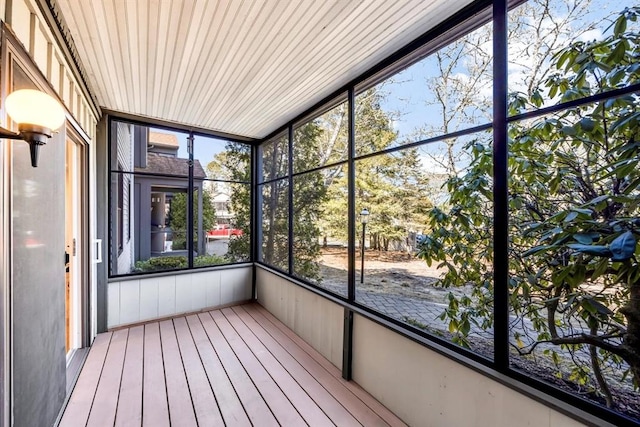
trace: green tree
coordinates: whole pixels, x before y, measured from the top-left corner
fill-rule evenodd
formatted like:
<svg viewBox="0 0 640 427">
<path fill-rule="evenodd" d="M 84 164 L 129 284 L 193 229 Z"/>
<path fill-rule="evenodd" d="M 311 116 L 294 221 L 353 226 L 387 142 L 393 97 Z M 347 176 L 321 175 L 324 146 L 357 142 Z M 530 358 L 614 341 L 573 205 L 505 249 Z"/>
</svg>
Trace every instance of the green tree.
<svg viewBox="0 0 640 427">
<path fill-rule="evenodd" d="M 294 258 L 293 262 L 294 274 L 318 283 L 322 281 L 320 274 L 318 260 L 320 253 L 320 244 L 319 239 L 321 234 L 319 221 L 323 214 L 323 205 L 326 201 L 327 191 L 326 172 L 311 172 L 294 177 L 293 184 L 293 250 Z M 335 129 L 321 127 L 321 123 L 326 123 L 326 118 L 322 120 L 315 120 L 297 128 L 294 133 L 294 156 L 293 161 L 296 168 L 300 170 L 308 169 L 320 164 L 324 164 L 336 154 L 331 154 L 333 149 L 326 150 L 325 142 L 332 139 L 330 133 L 337 133 Z"/>
<path fill-rule="evenodd" d="M 417 149 L 405 149 L 395 153 L 365 158 L 356 162 L 356 212 L 360 212 L 363 208 L 368 208 L 372 216 L 367 227 L 372 249 L 388 250 L 393 242 L 401 243 L 405 242 L 410 228 L 422 228 L 430 202 L 425 196 L 428 191 L 428 180 L 422 166 Z M 367 90 L 356 98 L 356 147 L 359 154 L 381 151 L 396 146 L 398 142 L 398 134 L 392 127 L 393 115 L 385 111 L 382 105 L 385 94 L 378 86 Z M 323 207 L 325 214 L 321 223 L 325 233 L 343 241 L 347 240 L 346 212 L 348 199 L 346 165 L 329 169 L 325 181 L 331 184 L 328 188 L 328 196 Z M 346 127 L 344 139 L 346 145 Z"/>
<path fill-rule="evenodd" d="M 262 260 L 266 263 L 284 270 L 288 270 L 288 249 L 289 245 L 288 236 L 289 214 L 288 210 L 289 204 L 289 179 L 279 179 L 257 187 L 260 193 L 258 198 L 261 202 L 260 211 L 261 216 Z M 262 179 L 271 180 L 281 177 L 286 177 L 288 173 L 289 158 L 289 146 L 288 135 L 281 135 L 262 145 Z"/>
<path fill-rule="evenodd" d="M 170 219 L 171 217 L 170 225 L 173 232 L 173 239 L 172 248 L 175 250 L 187 249 L 186 235 L 187 213 L 187 193 L 174 193 L 171 202 Z M 204 232 L 215 227 L 215 221 L 216 215 L 210 191 L 205 189 L 203 193 L 202 230 Z M 194 194 L 194 211 L 193 218 L 194 240 L 194 248 L 198 248 L 198 210 L 197 191 Z"/>
<path fill-rule="evenodd" d="M 640 181 L 640 106 L 636 94 L 569 108 L 553 115 L 512 124 L 509 131 L 509 177 L 510 199 L 509 240 L 510 244 L 509 283 L 511 308 L 516 319 L 511 330 L 513 350 L 521 354 L 530 354 L 540 347 L 560 366 L 564 355 L 571 354 L 573 363 L 569 379 L 582 385 L 591 384 L 603 395 L 609 407 L 614 404 L 602 366 L 618 366 L 611 374 L 623 380 L 627 367 L 637 387 L 640 380 L 640 267 L 638 260 Z M 433 231 L 423 244 L 419 255 L 429 263 L 439 262 L 445 273 L 439 286 L 472 286 L 472 293 L 459 298 L 451 293 L 449 306 L 442 317 L 448 319 L 456 341 L 467 346 L 472 323 L 486 329 L 493 324 L 492 239 L 492 151 L 490 145 L 476 140 L 469 143 L 467 149 L 472 155 L 471 164 L 463 175 L 450 177 L 447 184 L 451 197 L 449 211 L 433 208 L 429 222 Z M 546 87 L 533 90 L 530 96 L 515 95 L 510 105 L 512 114 L 556 100 L 564 102 L 638 83 L 640 76 L 640 35 L 635 24 L 640 13 L 640 8 L 627 8 L 617 19 L 610 35 L 599 41 L 573 43 L 552 56 L 553 72 L 543 82 Z"/>
<path fill-rule="evenodd" d="M 232 229 L 240 230 L 242 234 L 230 236 L 226 258 L 232 262 L 248 261 L 250 255 L 251 197 L 250 185 L 245 183 L 251 182 L 250 168 L 251 158 L 251 149 L 250 145 L 234 142 L 227 142 L 225 151 L 218 153 L 207 166 L 208 176 L 213 179 L 230 181 L 225 183 L 214 183 L 217 189 L 222 191 L 222 186 L 226 186 L 225 190 L 229 192 L 229 209 L 233 216 L 230 225 Z"/>
<path fill-rule="evenodd" d="M 425 82 L 427 105 L 434 118 L 427 121 L 415 131 L 417 138 L 426 138 L 449 133 L 492 121 L 492 106 L 491 91 L 493 75 L 492 24 L 488 23 L 438 50 L 428 59 L 429 69 Z M 572 41 L 587 37 L 598 30 L 602 23 L 610 19 L 605 7 L 593 0 L 529 0 L 509 12 L 509 90 L 531 96 L 538 86 L 553 73 L 551 62 L 552 55 Z M 470 154 L 460 149 L 457 139 L 447 139 L 438 144 L 436 148 L 426 151 L 430 161 L 449 176 L 457 174 L 468 164 Z M 601 16 L 596 21 L 589 16 L 595 8 Z M 486 140 L 491 138 L 487 133 Z"/>
</svg>

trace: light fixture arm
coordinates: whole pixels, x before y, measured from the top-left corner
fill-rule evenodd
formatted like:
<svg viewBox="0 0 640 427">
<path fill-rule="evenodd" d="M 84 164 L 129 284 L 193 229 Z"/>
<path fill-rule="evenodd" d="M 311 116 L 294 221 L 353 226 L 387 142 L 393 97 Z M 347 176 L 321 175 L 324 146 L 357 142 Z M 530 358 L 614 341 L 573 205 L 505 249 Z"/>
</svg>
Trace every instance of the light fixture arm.
<svg viewBox="0 0 640 427">
<path fill-rule="evenodd" d="M 0 127 L 0 138 L 3 138 L 15 140 L 24 140 L 29 144 L 31 163 L 32 167 L 38 167 L 39 150 L 40 146 L 45 145 L 47 141 L 51 136 L 52 134 L 51 130 L 45 127 L 28 124 L 19 124 L 19 133 L 13 132 L 4 128 Z"/>
<path fill-rule="evenodd" d="M 0 127 L 0 138 L 16 140 L 23 139 L 21 135 L 12 131 L 6 129 L 2 127 Z"/>
</svg>

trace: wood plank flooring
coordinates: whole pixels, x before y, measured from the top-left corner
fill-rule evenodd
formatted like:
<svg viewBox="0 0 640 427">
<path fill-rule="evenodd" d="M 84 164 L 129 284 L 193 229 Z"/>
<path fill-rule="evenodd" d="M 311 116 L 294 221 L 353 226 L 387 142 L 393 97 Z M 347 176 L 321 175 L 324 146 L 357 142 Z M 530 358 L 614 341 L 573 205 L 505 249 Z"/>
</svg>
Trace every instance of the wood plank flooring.
<svg viewBox="0 0 640 427">
<path fill-rule="evenodd" d="M 258 304 L 249 304 L 146 324 L 99 335 L 94 342 L 60 423 L 61 427 L 94 426 L 307 426 L 405 426 L 403 422 L 356 384 L 343 380 L 339 370 Z"/>
</svg>

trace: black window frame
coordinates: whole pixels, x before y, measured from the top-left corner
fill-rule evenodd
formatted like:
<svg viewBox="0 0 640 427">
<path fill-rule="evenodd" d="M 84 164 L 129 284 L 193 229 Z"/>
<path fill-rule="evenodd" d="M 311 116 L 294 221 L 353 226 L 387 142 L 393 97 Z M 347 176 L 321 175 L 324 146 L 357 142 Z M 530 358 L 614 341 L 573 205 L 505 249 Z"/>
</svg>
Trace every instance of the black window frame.
<svg viewBox="0 0 640 427">
<path fill-rule="evenodd" d="M 254 189 L 253 185 L 255 146 L 254 139 L 232 135 L 222 134 L 200 130 L 186 129 L 168 125 L 161 121 L 150 120 L 108 112 L 107 120 L 107 160 L 109 177 L 108 182 L 108 224 L 111 224 L 108 230 L 109 252 L 107 275 L 109 279 L 118 279 L 130 277 L 143 278 L 150 275 L 154 276 L 192 270 L 194 271 L 214 268 L 221 268 L 253 262 L 253 237 L 247 254 L 247 260 L 198 267 L 194 265 L 194 239 L 192 227 L 187 227 L 187 238 L 188 266 L 184 268 L 170 269 L 136 273 L 117 274 L 117 259 L 114 259 L 115 253 L 113 246 L 115 235 L 118 231 L 114 223 L 113 215 L 119 216 L 117 205 L 114 213 L 114 202 L 114 188 L 113 175 L 118 175 L 118 182 L 126 174 L 132 177 L 139 176 L 149 176 L 161 179 L 178 179 L 187 182 L 185 189 L 188 196 L 193 194 L 199 188 L 194 184 L 193 167 L 194 162 L 193 145 L 193 138 L 202 137 L 211 137 L 234 143 L 240 143 L 246 145 L 251 155 L 249 168 L 251 175 L 251 181 L 237 181 L 207 178 L 201 179 L 202 182 L 209 181 L 215 181 L 225 183 L 246 185 L 250 191 L 249 200 L 250 204 L 254 197 L 253 193 Z M 188 153 L 189 175 L 166 175 L 153 173 L 130 171 L 124 171 L 116 155 L 117 169 L 113 169 L 114 157 L 114 150 L 117 150 L 117 128 L 113 125 L 119 122 L 135 126 L 188 134 Z M 197 208 L 194 204 L 193 195 L 187 201 L 187 224 L 191 223 L 192 216 Z M 253 207 L 249 205 L 249 234 L 253 236 Z M 138 216 L 133 207 L 129 206 L 129 218 Z M 120 198 L 121 188 L 115 197 Z M 117 255 L 121 254 L 123 250 L 119 249 Z"/>
<path fill-rule="evenodd" d="M 327 290 L 295 274 L 290 256 L 288 270 L 264 263 L 259 256 L 255 262 L 266 269 L 287 278 L 292 282 L 343 306 L 345 310 L 345 330 L 343 357 L 343 377 L 351 380 L 353 313 L 360 314 L 406 337 L 534 399 L 542 402 L 572 417 L 594 425 L 598 422 L 593 416 L 621 425 L 640 425 L 638 421 L 561 389 L 535 377 L 526 375 L 510 366 L 509 343 L 509 239 L 507 223 L 509 217 L 507 161 L 508 155 L 508 127 L 511 123 L 541 117 L 548 114 L 640 91 L 639 84 L 515 115 L 509 115 L 507 110 L 508 92 L 508 12 L 527 0 L 477 0 L 366 72 L 331 94 L 260 141 L 258 148 L 285 133 L 289 134 L 289 152 L 293 150 L 293 132 L 302 121 L 318 116 L 338 103 L 346 91 L 349 110 L 349 155 L 347 160 L 349 179 L 348 199 L 349 208 L 348 231 L 349 238 L 348 297 Z M 494 359 L 490 360 L 441 338 L 408 325 L 359 303 L 355 297 L 355 251 L 356 229 L 354 161 L 361 159 L 418 147 L 448 139 L 488 131 L 493 131 L 494 227 Z M 420 60 L 450 42 L 487 23 L 493 24 L 493 121 L 475 126 L 371 153 L 355 156 L 355 96 L 359 93 Z M 291 155 L 288 174 L 277 179 L 289 179 L 292 192 L 292 181 L 295 176 L 328 168 L 340 163 L 326 165 L 296 173 Z M 255 212 L 254 220 L 260 234 L 260 212 Z M 293 212 L 293 197 L 289 197 L 289 217 Z M 256 202 L 255 211 L 260 211 L 260 204 Z M 290 253 L 292 244 L 290 227 Z"/>
</svg>

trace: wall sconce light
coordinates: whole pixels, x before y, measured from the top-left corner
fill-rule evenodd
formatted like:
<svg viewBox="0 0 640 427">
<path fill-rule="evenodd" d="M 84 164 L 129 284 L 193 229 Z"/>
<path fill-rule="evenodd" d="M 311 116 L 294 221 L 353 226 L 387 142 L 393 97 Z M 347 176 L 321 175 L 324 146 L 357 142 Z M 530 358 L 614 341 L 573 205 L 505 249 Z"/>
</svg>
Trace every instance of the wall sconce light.
<svg viewBox="0 0 640 427">
<path fill-rule="evenodd" d="M 45 144 L 55 130 L 62 126 L 65 120 L 65 112 L 59 102 L 49 95 L 37 90 L 24 89 L 15 91 L 8 95 L 5 101 L 6 110 L 11 119 L 18 124 L 18 134 L 7 129 L 0 127 L 0 138 L 15 139 L 23 139 L 29 144 L 30 148 L 31 163 L 33 167 L 37 167 L 38 161 L 39 147 Z"/>
</svg>

